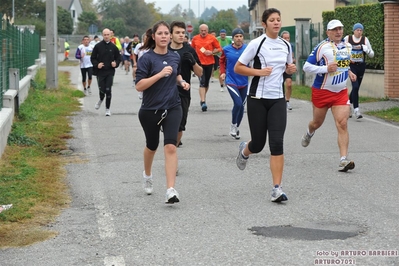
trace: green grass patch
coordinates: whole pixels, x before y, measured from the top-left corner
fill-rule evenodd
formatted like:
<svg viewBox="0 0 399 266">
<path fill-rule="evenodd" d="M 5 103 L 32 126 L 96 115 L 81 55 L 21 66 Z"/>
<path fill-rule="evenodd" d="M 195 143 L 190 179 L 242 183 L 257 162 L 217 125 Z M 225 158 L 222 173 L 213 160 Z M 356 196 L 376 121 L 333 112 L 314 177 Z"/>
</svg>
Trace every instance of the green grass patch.
<svg viewBox="0 0 399 266">
<path fill-rule="evenodd" d="M 59 85 L 57 89 L 46 89 L 46 76 L 45 69 L 40 69 L 31 85 L 28 97 L 20 107 L 18 116 L 15 117 L 11 132 L 8 138 L 8 143 L 0 163 L 0 204 L 14 204 L 11 209 L 0 213 L 0 247 L 27 245 L 53 236 L 57 233 L 45 230 L 42 226 L 52 221 L 63 207 L 69 203 L 68 189 L 64 179 L 65 175 L 64 166 L 66 162 L 65 158 L 59 155 L 59 151 L 67 149 L 67 139 L 72 137 L 71 133 L 70 116 L 81 109 L 78 98 L 85 95 L 74 87 L 70 86 L 69 73 L 65 72 L 59 72 Z"/>
<path fill-rule="evenodd" d="M 371 111 L 365 113 L 385 120 L 391 122 L 399 123 L 399 107 L 394 107 L 392 108 L 380 111 Z"/>
<path fill-rule="evenodd" d="M 293 83 L 292 88 L 292 92 L 291 97 L 294 98 L 304 100 L 311 101 L 311 88 L 307 86 L 294 85 Z"/>
</svg>

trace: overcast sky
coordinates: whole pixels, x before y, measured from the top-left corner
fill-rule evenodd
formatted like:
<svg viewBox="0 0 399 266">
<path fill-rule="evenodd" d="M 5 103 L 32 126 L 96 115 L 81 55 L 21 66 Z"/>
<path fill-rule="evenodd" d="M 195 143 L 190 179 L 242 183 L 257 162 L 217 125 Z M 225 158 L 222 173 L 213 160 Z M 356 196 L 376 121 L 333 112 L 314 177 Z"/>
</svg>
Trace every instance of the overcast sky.
<svg viewBox="0 0 399 266">
<path fill-rule="evenodd" d="M 152 2 L 156 2 L 155 7 L 160 8 L 162 13 L 169 13 L 172 8 L 179 4 L 181 5 L 183 9 L 188 9 L 189 5 L 197 17 L 198 15 L 198 9 L 201 15 L 205 8 L 210 8 L 213 6 L 218 10 L 225 10 L 231 8 L 235 10 L 243 5 L 248 6 L 248 0 L 145 0 L 146 3 Z"/>
</svg>

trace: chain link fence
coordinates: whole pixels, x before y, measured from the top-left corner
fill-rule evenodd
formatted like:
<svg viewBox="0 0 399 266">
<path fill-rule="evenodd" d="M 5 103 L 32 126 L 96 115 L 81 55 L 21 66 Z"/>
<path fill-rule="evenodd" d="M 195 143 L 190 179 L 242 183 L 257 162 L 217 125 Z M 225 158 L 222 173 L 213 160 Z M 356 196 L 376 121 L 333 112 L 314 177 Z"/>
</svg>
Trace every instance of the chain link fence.
<svg viewBox="0 0 399 266">
<path fill-rule="evenodd" d="M 9 20 L 3 17 L 3 14 L 0 13 L 1 20 L 0 41 L 0 49 L 1 53 L 0 60 L 0 111 L 3 106 L 3 93 L 9 89 L 9 68 L 15 68 L 19 69 L 20 76 L 20 80 L 26 76 L 28 67 L 35 64 L 35 59 L 39 59 L 40 45 L 40 37 L 38 33 L 26 26 L 16 26 L 11 24 Z"/>
</svg>

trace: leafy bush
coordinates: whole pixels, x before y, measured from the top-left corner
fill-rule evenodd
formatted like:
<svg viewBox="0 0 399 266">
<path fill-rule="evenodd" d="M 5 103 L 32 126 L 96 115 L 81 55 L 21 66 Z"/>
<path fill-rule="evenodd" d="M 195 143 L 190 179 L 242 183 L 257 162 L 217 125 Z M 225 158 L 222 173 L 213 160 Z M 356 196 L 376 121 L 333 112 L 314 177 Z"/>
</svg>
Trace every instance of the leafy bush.
<svg viewBox="0 0 399 266">
<path fill-rule="evenodd" d="M 338 19 L 344 24 L 344 36 L 353 34 L 352 28 L 355 23 L 361 23 L 364 27 L 364 34 L 369 40 L 375 53 L 374 58 L 367 58 L 366 61 L 367 68 L 372 69 L 384 69 L 384 5 L 377 3 L 375 4 L 368 4 L 356 6 L 337 7 L 334 11 L 323 12 L 322 16 L 324 29 L 325 29 L 329 21 L 333 19 Z"/>
</svg>

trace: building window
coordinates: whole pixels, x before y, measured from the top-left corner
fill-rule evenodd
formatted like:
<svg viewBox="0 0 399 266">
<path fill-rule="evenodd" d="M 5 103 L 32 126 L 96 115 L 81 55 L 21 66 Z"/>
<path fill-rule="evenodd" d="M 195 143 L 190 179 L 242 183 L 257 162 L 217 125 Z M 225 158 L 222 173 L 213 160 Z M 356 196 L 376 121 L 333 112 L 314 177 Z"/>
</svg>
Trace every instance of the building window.
<svg viewBox="0 0 399 266">
<path fill-rule="evenodd" d="M 75 18 L 75 10 L 72 10 L 72 17 Z"/>
</svg>

